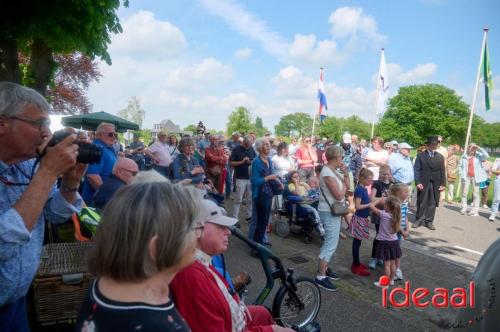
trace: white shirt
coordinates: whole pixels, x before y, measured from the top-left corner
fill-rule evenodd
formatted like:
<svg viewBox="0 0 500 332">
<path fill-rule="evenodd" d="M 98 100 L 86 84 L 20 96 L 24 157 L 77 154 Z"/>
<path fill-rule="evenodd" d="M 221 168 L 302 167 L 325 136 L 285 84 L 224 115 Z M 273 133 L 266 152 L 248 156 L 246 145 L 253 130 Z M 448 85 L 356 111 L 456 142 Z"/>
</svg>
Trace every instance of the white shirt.
<svg viewBox="0 0 500 332">
<path fill-rule="evenodd" d="M 291 158 L 288 155 L 287 157 L 275 155 L 272 159 L 272 163 L 277 175 L 281 177 L 284 177 L 290 170 L 294 169 L 294 164 Z"/>
<path fill-rule="evenodd" d="M 377 151 L 370 149 L 366 155 L 366 159 L 370 159 L 372 161 L 387 163 L 389 156 L 388 151 L 384 149 Z M 374 181 L 379 179 L 379 172 L 380 166 L 368 166 L 370 167 L 366 167 L 373 173 L 373 179 Z"/>
<path fill-rule="evenodd" d="M 328 205 L 337 201 L 333 196 L 327 186 L 324 179 L 326 177 L 332 177 L 337 183 L 338 188 L 342 191 L 344 188 L 343 177 L 337 172 L 332 171 L 329 167 L 325 165 L 322 169 L 320 176 L 320 187 L 322 192 L 320 196 L 318 207 L 318 211 L 330 211 L 330 206 Z M 329 203 L 327 203 L 323 195 L 323 192 L 326 197 Z M 340 200 L 344 202 L 344 199 Z"/>
<path fill-rule="evenodd" d="M 157 141 L 151 145 L 148 149 L 155 157 L 159 159 L 159 161 L 158 166 L 167 167 L 171 164 L 172 160 L 171 155 L 170 157 L 169 147 L 167 143 L 162 143 L 161 141 Z"/>
</svg>

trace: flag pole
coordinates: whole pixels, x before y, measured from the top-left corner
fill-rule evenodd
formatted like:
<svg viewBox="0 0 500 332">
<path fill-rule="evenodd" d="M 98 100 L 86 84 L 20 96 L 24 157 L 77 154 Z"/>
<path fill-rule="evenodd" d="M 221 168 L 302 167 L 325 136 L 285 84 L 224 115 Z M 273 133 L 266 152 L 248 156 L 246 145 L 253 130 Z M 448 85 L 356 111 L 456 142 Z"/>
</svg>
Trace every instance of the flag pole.
<svg viewBox="0 0 500 332">
<path fill-rule="evenodd" d="M 488 31 L 488 27 L 483 29 L 484 32 L 483 39 L 478 67 L 475 86 L 473 96 L 472 102 L 470 108 L 470 112 L 468 126 L 464 148 L 464 153 L 466 154 L 470 140 L 472 123 L 473 121 L 473 113 L 474 115 L 476 101 L 479 82 L 481 73 L 481 69 L 482 59 L 485 47 Z M 459 196 L 461 189 L 461 181 L 459 181 L 457 188 L 457 196 Z"/>
<path fill-rule="evenodd" d="M 376 86 L 377 96 L 375 111 L 374 115 L 372 119 L 372 123 L 370 139 L 374 138 L 374 133 L 375 121 L 376 121 L 379 110 L 379 98 L 381 98 L 379 88 L 380 88 L 379 84 L 379 80 L 382 74 L 381 72 L 382 70 L 382 58 L 383 56 L 384 67 L 385 69 L 385 65 L 384 48 L 381 48 L 381 61 L 378 74 Z M 386 75 L 385 72 L 384 75 Z"/>
<path fill-rule="evenodd" d="M 316 111 L 314 112 L 313 123 L 311 137 L 314 137 L 315 124 L 316 120 Z"/>
<path fill-rule="evenodd" d="M 467 151 L 467 148 L 469 144 L 471 134 L 471 130 L 473 118 L 473 116 L 475 109 L 476 100 L 478 88 L 480 78 L 481 70 L 482 59 L 485 47 L 487 36 L 488 31 L 489 29 L 487 28 L 483 28 L 484 32 L 482 45 L 481 50 L 479 63 L 478 67 L 476 80 L 471 107 L 469 119 L 468 126 L 464 148 L 465 150 L 463 151 Z"/>
</svg>

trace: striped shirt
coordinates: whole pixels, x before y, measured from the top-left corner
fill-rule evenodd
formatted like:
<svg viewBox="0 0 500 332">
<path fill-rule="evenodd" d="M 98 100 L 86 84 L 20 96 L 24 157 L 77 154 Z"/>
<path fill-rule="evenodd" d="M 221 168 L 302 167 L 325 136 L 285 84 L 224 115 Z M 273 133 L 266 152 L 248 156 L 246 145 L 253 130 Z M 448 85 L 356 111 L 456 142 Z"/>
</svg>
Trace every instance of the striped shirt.
<svg viewBox="0 0 500 332">
<path fill-rule="evenodd" d="M 406 201 L 402 203 L 401 204 L 401 222 L 400 226 L 401 230 L 407 229 L 406 228 L 407 218 L 408 206 L 408 202 Z"/>
</svg>

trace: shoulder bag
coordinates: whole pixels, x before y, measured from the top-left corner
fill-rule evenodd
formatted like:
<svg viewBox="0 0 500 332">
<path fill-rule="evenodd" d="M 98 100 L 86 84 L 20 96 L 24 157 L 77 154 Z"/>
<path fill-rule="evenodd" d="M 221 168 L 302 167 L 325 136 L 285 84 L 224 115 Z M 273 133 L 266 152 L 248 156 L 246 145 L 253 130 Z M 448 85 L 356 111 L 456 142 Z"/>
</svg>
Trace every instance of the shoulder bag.
<svg viewBox="0 0 500 332">
<path fill-rule="evenodd" d="M 332 203 L 329 202 L 320 184 L 320 189 L 323 196 L 327 204 L 330 206 L 331 214 L 335 216 L 344 216 L 348 214 L 349 212 L 349 204 L 345 201 L 341 202 L 335 201 Z"/>
</svg>

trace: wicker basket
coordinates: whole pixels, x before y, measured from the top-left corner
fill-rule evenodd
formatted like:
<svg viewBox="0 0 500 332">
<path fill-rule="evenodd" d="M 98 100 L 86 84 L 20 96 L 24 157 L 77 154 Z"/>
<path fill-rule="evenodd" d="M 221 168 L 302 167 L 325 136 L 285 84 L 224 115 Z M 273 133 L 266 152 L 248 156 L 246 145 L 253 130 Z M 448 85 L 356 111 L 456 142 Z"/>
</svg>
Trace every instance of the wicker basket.
<svg viewBox="0 0 500 332">
<path fill-rule="evenodd" d="M 58 243 L 45 245 L 42 252 L 40 266 L 33 282 L 34 306 L 36 319 L 39 324 L 45 325 L 71 321 L 77 318 L 80 307 L 92 279 L 91 275 L 87 271 L 87 251 L 93 244 L 87 242 L 83 243 Z"/>
</svg>

